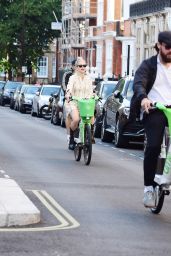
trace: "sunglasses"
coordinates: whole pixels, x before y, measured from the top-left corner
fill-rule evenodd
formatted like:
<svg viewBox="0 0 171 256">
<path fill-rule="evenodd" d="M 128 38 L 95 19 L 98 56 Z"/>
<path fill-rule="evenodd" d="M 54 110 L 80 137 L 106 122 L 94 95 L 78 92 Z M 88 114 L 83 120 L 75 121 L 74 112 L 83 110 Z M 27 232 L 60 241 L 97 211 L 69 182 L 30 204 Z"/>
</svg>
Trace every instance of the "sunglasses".
<svg viewBox="0 0 171 256">
<path fill-rule="evenodd" d="M 84 67 L 84 68 L 88 65 L 78 65 L 76 66 L 80 68 Z"/>
<path fill-rule="evenodd" d="M 163 46 L 164 46 L 166 50 L 170 50 L 171 48 L 171 46 L 166 44 L 163 44 Z"/>
</svg>

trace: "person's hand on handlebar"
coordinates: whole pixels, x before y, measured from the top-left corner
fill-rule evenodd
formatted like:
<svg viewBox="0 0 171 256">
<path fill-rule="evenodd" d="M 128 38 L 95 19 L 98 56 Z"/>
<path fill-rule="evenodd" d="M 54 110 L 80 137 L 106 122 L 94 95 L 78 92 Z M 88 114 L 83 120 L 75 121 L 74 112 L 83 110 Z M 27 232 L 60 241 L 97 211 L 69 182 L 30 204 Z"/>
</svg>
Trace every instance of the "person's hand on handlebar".
<svg viewBox="0 0 171 256">
<path fill-rule="evenodd" d="M 147 98 L 144 98 L 141 102 L 141 106 L 146 113 L 149 113 L 149 108 L 150 110 L 153 104 L 152 101 Z"/>
</svg>

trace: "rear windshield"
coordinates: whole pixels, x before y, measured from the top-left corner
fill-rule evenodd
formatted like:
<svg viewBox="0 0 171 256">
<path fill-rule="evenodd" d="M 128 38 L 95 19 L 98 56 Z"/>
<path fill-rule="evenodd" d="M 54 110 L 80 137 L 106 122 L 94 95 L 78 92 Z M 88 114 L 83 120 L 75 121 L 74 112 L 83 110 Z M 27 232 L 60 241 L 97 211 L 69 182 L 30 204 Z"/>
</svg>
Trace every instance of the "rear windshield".
<svg viewBox="0 0 171 256">
<path fill-rule="evenodd" d="M 127 91 L 126 99 L 127 98 L 128 100 L 132 100 L 131 99 L 133 95 L 133 81 L 130 81 L 129 84 Z"/>
<path fill-rule="evenodd" d="M 104 84 L 103 87 L 102 93 L 101 97 L 104 98 L 105 98 L 110 95 L 113 91 L 115 87 L 116 84 Z"/>
<path fill-rule="evenodd" d="M 0 89 L 3 88 L 4 84 L 5 83 L 0 82 Z"/>
<path fill-rule="evenodd" d="M 16 89 L 19 84 L 23 84 L 22 83 L 14 82 L 7 82 L 6 86 L 5 84 L 5 89 Z"/>
<path fill-rule="evenodd" d="M 55 93 L 58 93 L 60 89 L 60 87 L 44 87 L 43 89 L 42 87 L 42 91 L 41 94 L 44 95 L 48 95 L 48 96 Z"/>
<path fill-rule="evenodd" d="M 33 86 L 35 87 L 30 87 L 26 88 L 25 93 L 28 94 L 34 94 L 38 91 L 40 87 Z"/>
</svg>

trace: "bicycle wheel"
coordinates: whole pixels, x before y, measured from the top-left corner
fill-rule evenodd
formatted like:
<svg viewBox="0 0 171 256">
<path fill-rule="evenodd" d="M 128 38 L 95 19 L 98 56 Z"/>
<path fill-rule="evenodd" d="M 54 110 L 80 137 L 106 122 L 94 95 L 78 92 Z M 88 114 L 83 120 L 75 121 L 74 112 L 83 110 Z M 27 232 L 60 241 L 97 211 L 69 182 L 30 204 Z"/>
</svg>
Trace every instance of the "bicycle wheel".
<svg viewBox="0 0 171 256">
<path fill-rule="evenodd" d="M 82 152 L 82 147 L 81 146 L 77 144 L 74 149 L 75 160 L 78 161 L 80 161 Z"/>
<path fill-rule="evenodd" d="M 91 134 L 91 130 L 90 125 L 85 125 L 85 132 L 84 136 L 85 140 L 83 148 L 84 157 L 84 161 L 85 165 L 89 165 L 91 160 L 92 152 L 92 143 Z"/>
<path fill-rule="evenodd" d="M 52 111 L 51 107 L 47 106 L 49 105 L 45 105 L 41 108 L 40 112 L 40 116 L 44 118 L 46 120 L 50 120 L 51 118 Z"/>
<path fill-rule="evenodd" d="M 156 214 L 160 213 L 161 210 L 163 206 L 165 194 L 165 192 L 159 185 L 158 193 L 157 191 L 158 195 L 157 196 L 158 200 L 156 201 L 158 201 L 156 205 L 156 207 L 150 209 L 152 213 Z"/>
</svg>

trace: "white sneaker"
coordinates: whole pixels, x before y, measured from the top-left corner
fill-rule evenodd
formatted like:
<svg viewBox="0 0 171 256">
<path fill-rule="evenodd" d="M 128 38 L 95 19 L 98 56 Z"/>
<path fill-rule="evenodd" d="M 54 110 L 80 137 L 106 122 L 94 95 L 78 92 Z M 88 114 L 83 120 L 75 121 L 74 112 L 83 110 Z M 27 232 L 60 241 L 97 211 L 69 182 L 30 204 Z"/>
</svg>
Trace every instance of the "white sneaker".
<svg viewBox="0 0 171 256">
<path fill-rule="evenodd" d="M 155 207 L 156 203 L 156 197 L 155 192 L 152 186 L 148 186 L 150 187 L 145 187 L 144 191 L 144 195 L 143 202 L 145 207 L 151 208 Z"/>
</svg>

